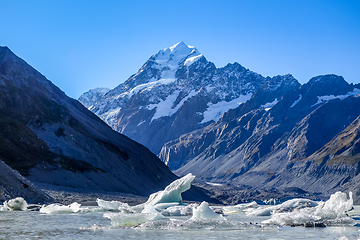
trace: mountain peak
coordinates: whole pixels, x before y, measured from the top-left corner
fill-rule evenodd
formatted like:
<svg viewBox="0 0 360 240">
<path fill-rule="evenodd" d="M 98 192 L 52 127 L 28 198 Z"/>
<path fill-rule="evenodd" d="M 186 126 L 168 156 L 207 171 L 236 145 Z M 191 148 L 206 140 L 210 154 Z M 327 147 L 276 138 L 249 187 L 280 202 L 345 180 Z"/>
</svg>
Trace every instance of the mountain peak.
<svg viewBox="0 0 360 240">
<path fill-rule="evenodd" d="M 160 78 L 165 78 L 169 79 L 170 78 L 175 79 L 175 73 L 181 65 L 189 66 L 203 56 L 195 47 L 187 45 L 182 41 L 170 47 L 161 50 L 151 58 L 151 61 L 156 63 L 153 67 L 162 71 L 162 77 Z"/>
<path fill-rule="evenodd" d="M 189 48 L 188 44 L 187 46 L 183 41 L 181 41 L 177 43 L 168 49 L 172 50 L 170 51 L 173 51 L 177 49 L 185 48 Z"/>
<path fill-rule="evenodd" d="M 201 53 L 193 46 L 187 45 L 182 41 L 179 42 L 172 46 L 159 51 L 156 57 L 162 59 L 160 60 L 164 60 L 167 58 L 172 58 L 176 57 L 178 60 L 182 60 L 185 58 L 201 55 Z"/>
</svg>

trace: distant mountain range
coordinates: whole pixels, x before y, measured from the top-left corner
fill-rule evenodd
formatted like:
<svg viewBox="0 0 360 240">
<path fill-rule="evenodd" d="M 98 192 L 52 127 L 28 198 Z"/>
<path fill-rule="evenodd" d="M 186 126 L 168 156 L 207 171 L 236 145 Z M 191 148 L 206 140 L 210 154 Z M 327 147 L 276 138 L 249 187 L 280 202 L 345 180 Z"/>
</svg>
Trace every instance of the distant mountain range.
<svg viewBox="0 0 360 240">
<path fill-rule="evenodd" d="M 6 47 L 0 47 L 0 161 L 0 183 L 5 189 L 6 196 L 11 197 L 22 196 L 33 201 L 47 198 L 43 193 L 28 181 L 77 188 L 105 191 L 131 193 L 141 195 L 148 195 L 162 189 L 177 178 L 151 151 L 125 136 L 114 131 L 104 122 L 77 101 L 68 97 L 41 74 L 13 53 Z M 15 169 L 18 173 L 11 171 Z M 22 176 L 27 177 L 26 181 Z"/>
<path fill-rule="evenodd" d="M 196 48 L 181 42 L 171 47 L 161 50 L 149 58 L 136 74 L 112 90 L 99 88 L 83 94 L 79 99 L 86 107 L 107 122 L 112 128 L 144 145 L 161 158 L 176 174 L 183 175 L 190 172 L 205 181 L 238 185 L 244 185 L 254 188 L 276 189 L 297 188 L 312 192 L 331 193 L 338 190 L 353 190 L 355 202 L 360 200 L 360 192 L 357 182 L 359 175 L 358 125 L 360 112 L 360 85 L 348 84 L 342 77 L 334 75 L 317 76 L 302 85 L 291 75 L 264 77 L 236 63 L 218 69 L 202 55 Z"/>
</svg>

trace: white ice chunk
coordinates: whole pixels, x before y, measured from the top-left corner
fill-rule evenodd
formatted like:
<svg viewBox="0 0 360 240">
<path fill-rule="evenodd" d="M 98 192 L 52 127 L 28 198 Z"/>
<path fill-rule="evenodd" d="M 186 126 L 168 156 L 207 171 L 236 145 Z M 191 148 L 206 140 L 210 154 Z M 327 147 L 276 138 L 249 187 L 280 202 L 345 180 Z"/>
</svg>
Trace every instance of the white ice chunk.
<svg viewBox="0 0 360 240">
<path fill-rule="evenodd" d="M 331 195 L 330 199 L 324 203 L 323 201 L 316 206 L 312 207 L 308 207 L 300 209 L 298 207 L 295 211 L 282 212 L 278 212 L 274 211 L 270 219 L 262 223 L 273 223 L 281 225 L 297 225 L 304 224 L 310 222 L 321 222 L 327 225 L 336 224 L 350 224 L 354 222 L 353 219 L 347 216 L 346 212 L 353 208 L 353 201 L 351 191 L 349 194 L 349 198 L 348 200 L 346 194 L 341 192 L 336 193 Z"/>
<path fill-rule="evenodd" d="M 199 206 L 196 204 L 191 204 L 189 205 L 181 205 L 170 207 L 166 209 L 161 211 L 161 214 L 165 216 L 192 216 L 193 212 L 193 208 L 196 206 Z"/>
<path fill-rule="evenodd" d="M 254 201 L 250 203 L 246 203 L 230 206 L 224 206 L 222 209 L 224 213 L 229 214 L 241 212 L 246 209 L 252 209 L 257 208 L 260 206 Z"/>
<path fill-rule="evenodd" d="M 9 211 L 9 208 L 8 207 L 3 205 L 4 206 L 0 206 L 0 212 L 5 211 Z"/>
<path fill-rule="evenodd" d="M 106 201 L 98 198 L 97 201 L 96 201 L 99 207 L 106 210 L 110 210 L 114 211 L 121 210 L 123 208 L 127 209 L 131 207 L 126 203 L 121 202 L 117 201 Z"/>
<path fill-rule="evenodd" d="M 117 227 L 121 226 L 124 227 L 130 227 L 139 225 L 148 221 L 151 221 L 160 219 L 164 218 L 161 214 L 157 213 L 134 213 L 130 214 L 124 213 L 106 213 L 103 215 L 106 219 L 107 218 L 111 219 L 111 225 Z"/>
<path fill-rule="evenodd" d="M 144 208 L 141 212 L 142 213 L 160 213 L 155 209 L 154 205 L 150 204 L 146 204 Z"/>
<path fill-rule="evenodd" d="M 190 173 L 185 176 L 181 178 L 176 180 L 169 185 L 162 191 L 161 191 L 151 194 L 149 198 L 145 204 L 150 204 L 154 205 L 160 203 L 164 203 L 181 202 L 182 200 L 181 193 L 187 191 L 191 186 L 191 182 L 194 180 L 195 176 Z"/>
<path fill-rule="evenodd" d="M 193 215 L 191 219 L 193 220 L 196 219 L 203 219 L 220 220 L 226 220 L 223 216 L 216 213 L 209 207 L 208 203 L 204 201 L 198 206 L 193 208 Z"/>
<path fill-rule="evenodd" d="M 47 205 L 49 206 L 44 206 L 40 209 L 40 213 L 52 214 L 67 213 L 77 213 L 80 209 L 81 204 L 75 202 L 69 205 L 53 204 Z"/>
<path fill-rule="evenodd" d="M 11 210 L 17 210 L 24 211 L 26 210 L 28 205 L 26 201 L 21 197 L 17 197 L 17 198 L 9 200 L 9 201 L 4 202 L 4 207 L 6 207 Z"/>
<path fill-rule="evenodd" d="M 309 207 L 315 207 L 319 204 L 315 201 L 314 201 L 307 199 L 291 199 L 279 205 L 262 207 L 255 209 L 247 209 L 245 210 L 247 215 L 252 216 L 269 216 L 274 212 L 287 212 L 292 211 L 296 209 L 299 209 Z"/>
</svg>

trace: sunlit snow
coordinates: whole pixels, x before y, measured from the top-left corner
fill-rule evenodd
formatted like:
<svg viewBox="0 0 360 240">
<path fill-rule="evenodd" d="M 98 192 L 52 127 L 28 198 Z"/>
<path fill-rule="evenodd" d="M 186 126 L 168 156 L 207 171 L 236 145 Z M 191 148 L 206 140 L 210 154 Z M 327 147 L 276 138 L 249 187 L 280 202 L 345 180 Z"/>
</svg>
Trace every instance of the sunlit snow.
<svg viewBox="0 0 360 240">
<path fill-rule="evenodd" d="M 264 110 L 267 111 L 271 109 L 272 107 L 278 103 L 278 101 L 277 97 L 274 101 L 266 103 L 266 104 L 260 106 L 260 108 L 266 109 Z"/>
<path fill-rule="evenodd" d="M 213 120 L 215 122 L 219 120 L 225 112 L 229 111 L 228 110 L 237 108 L 240 104 L 245 102 L 251 98 L 252 94 L 247 94 L 249 95 L 240 95 L 239 97 L 228 102 L 224 101 L 219 102 L 215 104 L 211 103 L 208 103 L 208 107 L 206 111 L 203 113 L 203 117 L 204 117 L 200 124 L 205 123 L 206 123 Z"/>
<path fill-rule="evenodd" d="M 360 89 L 354 88 L 354 90 L 353 91 L 343 95 L 339 95 L 335 96 L 334 95 L 318 96 L 318 101 L 313 105 L 311 106 L 313 107 L 317 105 L 331 100 L 338 99 L 342 100 L 346 98 L 351 96 L 355 96 L 360 94 Z"/>
<path fill-rule="evenodd" d="M 156 108 L 156 111 L 154 115 L 151 120 L 151 122 L 157 119 L 162 117 L 171 116 L 178 111 L 178 110 L 186 100 L 196 95 L 198 93 L 197 92 L 193 90 L 174 107 L 174 103 L 181 91 L 177 90 L 176 90 L 164 100 L 160 100 L 160 102 L 156 104 L 149 104 L 146 108 L 150 110 Z"/>
<path fill-rule="evenodd" d="M 200 54 L 199 55 L 192 57 L 186 59 L 184 63 L 185 66 L 189 66 L 199 59 L 204 55 Z"/>
</svg>

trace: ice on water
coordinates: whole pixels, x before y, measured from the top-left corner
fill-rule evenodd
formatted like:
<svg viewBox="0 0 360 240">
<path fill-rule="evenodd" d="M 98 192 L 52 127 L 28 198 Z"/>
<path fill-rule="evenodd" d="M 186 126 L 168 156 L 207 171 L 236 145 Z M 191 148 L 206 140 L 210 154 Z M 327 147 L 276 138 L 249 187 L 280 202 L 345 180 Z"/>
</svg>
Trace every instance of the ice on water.
<svg viewBox="0 0 360 240">
<path fill-rule="evenodd" d="M 169 185 L 162 191 L 161 191 L 151 194 L 149 198 L 145 204 L 149 204 L 153 205 L 161 203 L 178 203 L 182 201 L 181 193 L 187 191 L 191 186 L 191 182 L 194 180 L 195 176 L 190 173 L 185 176 L 177 180 L 176 180 Z"/>
<path fill-rule="evenodd" d="M 312 203 L 314 205 L 298 208 L 299 207 L 291 208 L 278 208 L 271 212 L 271 219 L 264 221 L 264 223 L 274 223 L 280 225 L 302 225 L 308 223 L 314 223 L 319 222 L 323 223 L 327 226 L 337 224 L 351 224 L 355 221 L 346 214 L 349 211 L 353 208 L 353 200 L 351 191 L 349 194 L 349 200 L 346 194 L 341 192 L 336 193 L 331 195 L 330 199 L 326 202 Z M 287 204 L 287 202 L 283 203 L 287 206 L 299 206 L 304 204 L 296 204 L 293 199 L 291 204 Z M 301 200 L 297 200 L 298 202 Z"/>
<path fill-rule="evenodd" d="M 291 199 L 281 204 L 269 207 L 267 206 L 258 206 L 255 208 L 249 208 L 245 209 L 245 212 L 250 216 L 271 216 L 272 213 L 277 212 L 287 212 L 308 207 L 314 207 L 318 205 L 318 203 L 314 201 L 307 199 Z"/>
<path fill-rule="evenodd" d="M 10 211 L 8 210 L 15 211 L 25 211 L 27 209 L 28 205 L 26 201 L 21 197 L 17 197 L 17 198 L 6 201 L 5 201 L 3 206 L 0 206 L 0 211 Z"/>
<path fill-rule="evenodd" d="M 81 204 L 75 202 L 69 205 L 56 204 L 52 204 L 45 206 L 45 204 L 42 208 L 41 206 L 40 213 L 52 214 L 71 213 L 76 213 L 80 211 L 80 208 Z"/>
<path fill-rule="evenodd" d="M 162 191 L 152 194 L 144 204 L 133 206 L 117 201 L 106 201 L 101 199 L 97 199 L 98 207 L 87 211 L 100 212 L 104 212 L 103 217 L 111 220 L 111 226 L 125 228 L 130 227 L 138 229 L 157 229 L 198 230 L 202 229 L 219 230 L 232 230 L 260 228 L 277 229 L 277 226 L 294 226 L 312 223 L 308 226 L 317 226 L 314 224 L 323 224 L 324 226 L 341 225 L 352 226 L 357 222 L 346 214 L 353 208 L 352 192 L 348 197 L 345 193 L 339 192 L 332 195 L 328 201 L 322 202 L 313 201 L 308 199 L 293 199 L 277 205 L 261 205 L 255 202 L 246 203 L 230 206 L 210 206 L 207 202 L 187 204 L 182 202 L 181 193 L 189 189 L 195 176 L 189 174 L 173 182 Z M 53 214 L 63 213 L 64 214 L 72 214 L 86 211 L 76 202 L 69 205 L 53 204 L 41 207 L 40 213 Z M 3 206 L 0 206 L 0 211 L 19 210 L 26 210 L 26 201 L 20 198 L 16 198 L 5 202 Z M 257 223 L 250 223 L 249 219 L 256 219 Z"/>
<path fill-rule="evenodd" d="M 204 219 L 221 220 L 226 220 L 223 216 L 216 213 L 211 209 L 210 208 L 208 203 L 207 202 L 203 202 L 199 205 L 201 206 L 195 207 L 193 209 L 193 215 L 191 219 Z"/>
</svg>

